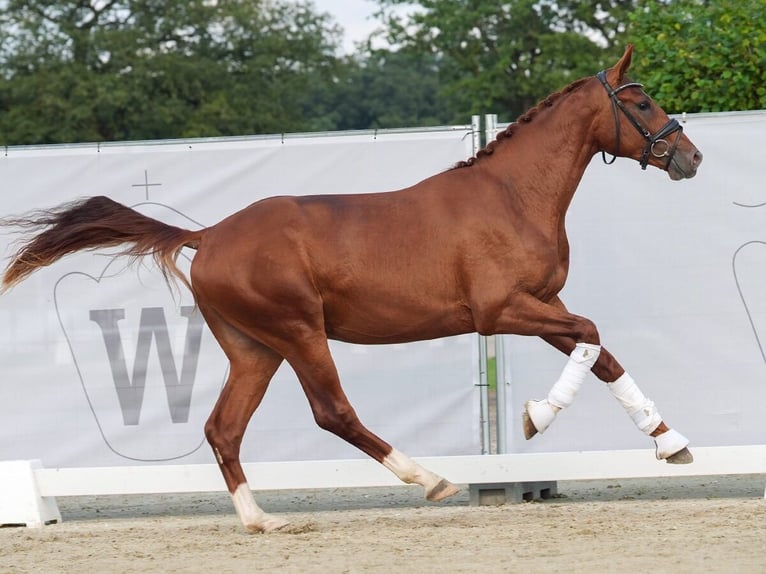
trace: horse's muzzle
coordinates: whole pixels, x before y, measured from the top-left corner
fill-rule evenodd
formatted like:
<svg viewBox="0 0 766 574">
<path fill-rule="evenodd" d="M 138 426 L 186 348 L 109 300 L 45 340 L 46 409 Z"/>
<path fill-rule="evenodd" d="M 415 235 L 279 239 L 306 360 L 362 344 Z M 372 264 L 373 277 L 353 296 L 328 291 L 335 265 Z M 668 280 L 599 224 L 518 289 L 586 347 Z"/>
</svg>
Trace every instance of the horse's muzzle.
<svg viewBox="0 0 766 574">
<path fill-rule="evenodd" d="M 667 168 L 668 173 L 671 179 L 675 181 L 683 179 L 693 178 L 696 174 L 697 170 L 703 159 L 703 154 L 697 148 L 692 146 L 690 150 L 684 153 L 679 149 L 672 158 Z"/>
</svg>

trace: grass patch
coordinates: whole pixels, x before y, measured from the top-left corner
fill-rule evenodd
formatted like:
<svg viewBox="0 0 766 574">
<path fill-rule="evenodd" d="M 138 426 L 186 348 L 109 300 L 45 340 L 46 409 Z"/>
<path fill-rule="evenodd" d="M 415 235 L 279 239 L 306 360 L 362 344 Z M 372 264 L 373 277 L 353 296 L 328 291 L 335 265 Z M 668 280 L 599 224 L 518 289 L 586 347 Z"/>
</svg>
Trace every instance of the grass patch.
<svg viewBox="0 0 766 574">
<path fill-rule="evenodd" d="M 489 357 L 487 361 L 487 378 L 490 391 L 491 390 L 495 390 L 497 381 L 497 362 L 496 357 Z"/>
</svg>

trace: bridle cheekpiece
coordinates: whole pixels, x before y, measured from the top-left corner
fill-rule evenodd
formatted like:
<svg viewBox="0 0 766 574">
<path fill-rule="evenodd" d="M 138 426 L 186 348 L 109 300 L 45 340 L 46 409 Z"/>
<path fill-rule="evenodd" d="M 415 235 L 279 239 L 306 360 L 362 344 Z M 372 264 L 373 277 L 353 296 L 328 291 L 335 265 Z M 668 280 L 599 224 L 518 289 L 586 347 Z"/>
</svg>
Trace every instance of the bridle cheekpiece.
<svg viewBox="0 0 766 574">
<path fill-rule="evenodd" d="M 663 169 L 667 170 L 676 151 L 683 129 L 677 120 L 672 118 L 657 132 L 653 134 L 642 125 L 628 110 L 625 105 L 616 95 L 625 88 L 636 87 L 643 88 L 642 84 L 633 82 L 624 84 L 613 89 L 606 79 L 606 71 L 603 70 L 596 75 L 607 92 L 611 101 L 614 114 L 616 129 L 615 151 L 611 160 L 607 160 L 606 151 L 602 149 L 602 157 L 605 164 L 611 165 L 619 154 L 620 148 L 620 124 L 617 110 L 619 108 L 647 142 L 642 154 L 640 161 L 641 168 L 645 170 L 648 164 L 650 154 L 657 158 L 668 157 Z M 672 144 L 668 142 L 666 138 L 676 132 L 678 132 Z"/>
</svg>

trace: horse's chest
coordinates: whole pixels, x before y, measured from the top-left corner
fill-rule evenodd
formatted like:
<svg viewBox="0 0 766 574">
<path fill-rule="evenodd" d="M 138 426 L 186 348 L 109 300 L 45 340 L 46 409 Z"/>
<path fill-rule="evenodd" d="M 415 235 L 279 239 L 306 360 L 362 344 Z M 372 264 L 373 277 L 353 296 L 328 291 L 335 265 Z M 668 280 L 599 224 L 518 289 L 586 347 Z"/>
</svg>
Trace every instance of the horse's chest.
<svg viewBox="0 0 766 574">
<path fill-rule="evenodd" d="M 527 290 L 540 298 L 544 299 L 559 292 L 564 286 L 567 276 L 567 268 L 556 259 L 552 259 L 544 262 L 540 262 L 535 266 L 528 269 L 523 281 Z"/>
<path fill-rule="evenodd" d="M 529 260 L 530 264 L 526 266 L 526 273 L 525 282 L 527 286 L 527 290 L 535 294 L 542 299 L 547 299 L 557 294 L 563 287 L 567 279 L 569 267 L 569 249 L 564 236 L 564 242 L 552 242 L 531 255 Z"/>
</svg>

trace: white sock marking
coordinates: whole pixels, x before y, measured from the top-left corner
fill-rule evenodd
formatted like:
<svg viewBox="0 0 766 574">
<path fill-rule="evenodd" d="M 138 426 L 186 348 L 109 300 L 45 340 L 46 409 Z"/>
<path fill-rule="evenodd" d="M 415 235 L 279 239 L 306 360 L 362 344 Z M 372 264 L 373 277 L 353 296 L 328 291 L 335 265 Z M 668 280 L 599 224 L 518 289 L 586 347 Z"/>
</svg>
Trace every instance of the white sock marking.
<svg viewBox="0 0 766 574">
<path fill-rule="evenodd" d="M 392 449 L 392 451 L 381 463 L 396 475 L 399 479 L 408 484 L 419 484 L 423 486 L 427 493 L 438 484 L 443 479 L 419 465 L 407 456 L 396 449 Z"/>
</svg>

